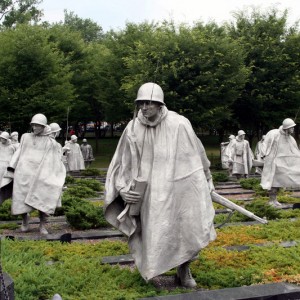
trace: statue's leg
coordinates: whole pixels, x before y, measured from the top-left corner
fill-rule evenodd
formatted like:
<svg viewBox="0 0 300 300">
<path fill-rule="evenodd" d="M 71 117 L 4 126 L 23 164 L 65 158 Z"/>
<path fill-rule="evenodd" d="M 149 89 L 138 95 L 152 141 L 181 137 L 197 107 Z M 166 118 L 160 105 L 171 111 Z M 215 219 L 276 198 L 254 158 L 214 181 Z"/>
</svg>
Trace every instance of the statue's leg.
<svg viewBox="0 0 300 300">
<path fill-rule="evenodd" d="M 278 188 L 274 187 L 272 187 L 270 191 L 269 189 L 269 205 L 276 207 L 281 207 L 282 205 L 282 204 L 278 202 L 277 198 Z"/>
<path fill-rule="evenodd" d="M 44 213 L 40 211 L 39 212 L 40 223 L 39 228 L 41 234 L 48 234 L 48 232 L 45 226 L 46 222 L 46 216 L 48 216 Z"/>
<path fill-rule="evenodd" d="M 22 232 L 26 232 L 29 231 L 29 214 L 27 213 L 23 214 L 22 215 L 22 221 L 21 230 Z"/>
<path fill-rule="evenodd" d="M 176 277 L 178 281 L 183 287 L 190 288 L 195 288 L 197 285 L 192 275 L 189 267 L 190 261 L 189 261 L 180 265 L 177 269 L 177 273 Z"/>
</svg>

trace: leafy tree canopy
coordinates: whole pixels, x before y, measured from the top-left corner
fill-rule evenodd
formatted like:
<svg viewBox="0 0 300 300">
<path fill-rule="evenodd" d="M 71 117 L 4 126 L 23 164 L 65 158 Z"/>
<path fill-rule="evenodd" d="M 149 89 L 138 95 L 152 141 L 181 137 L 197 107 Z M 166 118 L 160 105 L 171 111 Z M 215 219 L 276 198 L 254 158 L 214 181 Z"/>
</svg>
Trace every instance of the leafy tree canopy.
<svg viewBox="0 0 300 300">
<path fill-rule="evenodd" d="M 11 27 L 17 24 L 26 24 L 32 21 L 37 22 L 39 21 L 42 15 L 42 11 L 38 9 L 38 5 L 43 1 L 41 0 L 0 0 L 0 24 L 2 24 L 2 27 L 7 28 Z"/>
</svg>

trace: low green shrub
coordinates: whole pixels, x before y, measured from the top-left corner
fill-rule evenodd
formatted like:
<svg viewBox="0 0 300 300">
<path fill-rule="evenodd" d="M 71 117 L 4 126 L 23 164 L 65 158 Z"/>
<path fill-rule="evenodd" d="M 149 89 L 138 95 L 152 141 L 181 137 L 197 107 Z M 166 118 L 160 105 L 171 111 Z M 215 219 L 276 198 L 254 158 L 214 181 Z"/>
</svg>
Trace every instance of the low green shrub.
<svg viewBox="0 0 300 300">
<path fill-rule="evenodd" d="M 69 187 L 62 193 L 65 195 L 67 195 L 80 198 L 82 199 L 87 198 L 92 198 L 97 196 L 97 193 L 93 190 L 90 188 L 86 186 L 71 186 L 73 187 Z"/>
<path fill-rule="evenodd" d="M 213 181 L 214 183 L 219 182 L 225 182 L 229 180 L 229 179 L 228 175 L 222 172 L 213 172 L 212 175 Z"/>
<path fill-rule="evenodd" d="M 75 182 L 75 178 L 73 176 L 67 175 L 65 181 L 66 186 L 68 184 L 74 184 Z"/>
<path fill-rule="evenodd" d="M 19 218 L 18 216 L 15 216 L 11 214 L 11 210 L 12 200 L 10 199 L 6 199 L 0 206 L 0 220 L 2 221 L 6 221 L 15 220 Z"/>
<path fill-rule="evenodd" d="M 266 196 L 268 195 L 268 191 L 263 189 L 260 184 L 260 179 L 256 178 L 247 178 L 245 179 L 241 179 L 239 182 L 243 189 L 250 189 L 254 191 L 256 196 L 262 196 L 260 197 Z"/>
<path fill-rule="evenodd" d="M 8 223 L 6 224 L 0 224 L 0 229 L 3 229 L 14 230 L 20 227 L 19 226 L 17 223 Z"/>
<path fill-rule="evenodd" d="M 245 179 L 240 179 L 240 181 L 239 182 L 243 189 L 252 189 L 252 190 L 258 185 L 260 185 L 260 179 L 256 178 L 247 178 Z"/>
<path fill-rule="evenodd" d="M 266 220 L 272 220 L 280 218 L 280 209 L 274 207 L 268 204 L 268 199 L 260 198 L 258 198 L 254 201 L 245 205 L 245 209 L 249 210 L 250 211 L 256 215 L 262 218 L 264 217 L 268 219 Z"/>
<path fill-rule="evenodd" d="M 69 208 L 66 212 L 66 217 L 70 225 L 75 228 L 84 230 L 91 229 L 108 226 L 108 224 L 104 217 L 103 207 L 96 207 L 89 202 L 87 201 L 82 201 L 82 202 Z"/>
<path fill-rule="evenodd" d="M 96 168 L 88 168 L 86 169 L 81 171 L 80 174 L 84 176 L 100 176 L 104 175 L 104 172 Z"/>
<path fill-rule="evenodd" d="M 85 201 L 81 198 L 65 193 L 63 193 L 62 200 L 62 205 L 61 207 L 57 207 L 55 211 L 55 216 L 60 216 L 65 215 L 68 210 L 72 207 L 84 202 Z"/>
<path fill-rule="evenodd" d="M 79 186 L 84 186 L 89 188 L 95 191 L 102 191 L 104 188 L 102 183 L 97 180 L 93 179 L 75 179 L 75 181 L 74 183 Z"/>
</svg>

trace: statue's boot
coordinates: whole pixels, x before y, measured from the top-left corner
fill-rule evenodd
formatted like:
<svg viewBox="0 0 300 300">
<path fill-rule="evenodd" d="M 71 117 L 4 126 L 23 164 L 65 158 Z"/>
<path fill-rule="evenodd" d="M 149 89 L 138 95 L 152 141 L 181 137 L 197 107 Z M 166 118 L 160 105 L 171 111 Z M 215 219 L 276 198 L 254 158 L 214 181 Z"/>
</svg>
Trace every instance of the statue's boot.
<svg viewBox="0 0 300 300">
<path fill-rule="evenodd" d="M 278 203 L 277 196 L 277 192 L 272 190 L 270 191 L 269 192 L 269 205 L 270 205 L 277 208 L 280 207 L 282 207 L 282 205 L 279 201 Z"/>
<path fill-rule="evenodd" d="M 46 235 L 48 234 L 48 232 L 45 226 L 46 222 L 46 216 L 48 216 L 44 213 L 40 211 L 39 212 L 40 222 L 39 229 L 41 234 Z"/>
<path fill-rule="evenodd" d="M 24 213 L 26 214 L 22 214 L 22 221 L 21 230 L 22 232 L 26 232 L 29 231 L 29 217 L 28 213 Z"/>
<path fill-rule="evenodd" d="M 197 285 L 191 274 L 189 266 L 190 262 L 189 261 L 185 263 L 180 265 L 177 269 L 177 279 L 182 286 L 188 288 L 195 288 Z"/>
</svg>

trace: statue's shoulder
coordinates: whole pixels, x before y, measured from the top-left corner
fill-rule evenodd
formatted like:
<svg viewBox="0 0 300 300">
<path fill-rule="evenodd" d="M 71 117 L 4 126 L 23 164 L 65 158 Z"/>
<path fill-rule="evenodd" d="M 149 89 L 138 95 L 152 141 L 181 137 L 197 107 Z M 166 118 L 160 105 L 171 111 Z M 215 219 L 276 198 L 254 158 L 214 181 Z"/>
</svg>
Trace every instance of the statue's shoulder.
<svg viewBox="0 0 300 300">
<path fill-rule="evenodd" d="M 176 123 L 177 124 L 188 124 L 190 123 L 188 119 L 185 117 L 173 111 L 168 111 L 167 119 L 171 121 Z"/>
<path fill-rule="evenodd" d="M 266 138 L 274 137 L 275 136 L 280 134 L 280 130 L 278 129 L 273 129 L 271 130 L 267 133 Z"/>
</svg>

